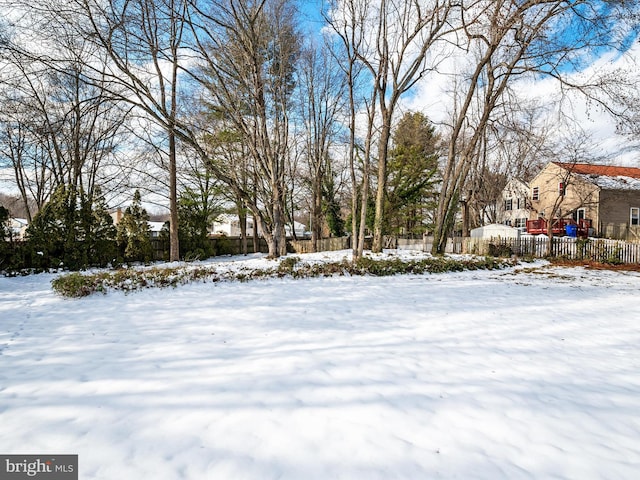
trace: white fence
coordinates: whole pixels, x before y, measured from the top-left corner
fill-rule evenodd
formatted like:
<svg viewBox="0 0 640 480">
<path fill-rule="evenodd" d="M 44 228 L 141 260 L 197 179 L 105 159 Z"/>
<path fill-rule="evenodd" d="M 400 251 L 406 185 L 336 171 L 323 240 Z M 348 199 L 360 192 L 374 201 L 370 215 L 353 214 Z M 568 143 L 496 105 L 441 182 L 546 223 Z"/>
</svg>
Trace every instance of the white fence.
<svg viewBox="0 0 640 480">
<path fill-rule="evenodd" d="M 487 255 L 505 256 L 509 255 L 563 258 L 574 260 L 588 260 L 611 263 L 640 263 L 640 243 L 595 238 L 579 239 L 568 237 L 553 237 L 550 249 L 548 237 L 538 236 L 534 237 L 523 237 L 516 239 L 499 238 L 495 239 L 466 239 L 466 252 Z"/>
<path fill-rule="evenodd" d="M 540 258 L 553 257 L 574 260 L 588 260 L 611 263 L 640 263 L 640 243 L 596 238 L 584 239 L 579 239 L 568 237 L 554 237 L 550 249 L 548 236 L 524 236 L 519 238 L 499 238 L 485 239 L 456 237 L 448 239 L 445 253 L 467 253 L 480 255 L 533 257 Z M 412 239 L 406 239 L 394 237 L 385 237 L 384 247 L 393 249 L 406 250 L 421 250 L 427 252 L 431 252 L 433 245 L 433 237 L 426 236 L 422 238 Z M 318 251 L 337 250 L 351 248 L 348 237 L 319 240 Z M 295 242 L 291 242 L 292 250 L 298 253 L 311 252 L 309 240 Z M 371 248 L 370 239 L 366 240 L 365 249 Z"/>
</svg>

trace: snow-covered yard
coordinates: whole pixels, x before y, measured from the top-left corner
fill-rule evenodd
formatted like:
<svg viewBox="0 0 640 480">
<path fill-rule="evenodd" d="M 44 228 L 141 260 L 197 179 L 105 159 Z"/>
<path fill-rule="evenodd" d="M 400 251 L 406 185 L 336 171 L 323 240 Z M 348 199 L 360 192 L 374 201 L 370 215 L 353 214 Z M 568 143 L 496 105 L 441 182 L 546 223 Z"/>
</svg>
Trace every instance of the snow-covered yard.
<svg viewBox="0 0 640 480">
<path fill-rule="evenodd" d="M 538 263 L 502 270 L 415 276 L 259 280 L 247 283 L 194 284 L 173 289 L 96 295 L 78 300 L 62 299 L 50 290 L 52 274 L 0 279 L 0 453 L 79 454 L 80 479 L 232 479 L 571 479 L 636 479 L 640 469 L 640 274 L 553 267 Z M 248 260 L 225 259 L 227 268 L 263 265 L 269 261 L 254 257 Z M 303 258 L 332 258 L 322 254 Z"/>
</svg>

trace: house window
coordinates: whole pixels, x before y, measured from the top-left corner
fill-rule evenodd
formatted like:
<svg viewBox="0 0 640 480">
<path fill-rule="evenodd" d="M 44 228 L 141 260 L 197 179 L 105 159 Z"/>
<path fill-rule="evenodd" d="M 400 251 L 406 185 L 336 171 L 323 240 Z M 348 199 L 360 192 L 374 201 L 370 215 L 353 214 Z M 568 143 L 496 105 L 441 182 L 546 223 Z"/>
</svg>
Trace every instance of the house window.
<svg viewBox="0 0 640 480">
<path fill-rule="evenodd" d="M 512 199 L 507 199 L 504 201 L 505 205 L 505 211 L 509 211 L 513 209 L 512 208 L 513 204 Z"/>
<path fill-rule="evenodd" d="M 517 228 L 522 228 L 526 227 L 526 218 L 517 218 L 515 221 L 515 225 L 513 225 Z"/>
<path fill-rule="evenodd" d="M 525 203 L 524 199 L 520 198 L 517 198 L 517 209 L 525 208 L 524 207 Z"/>
<path fill-rule="evenodd" d="M 539 200 L 539 187 L 533 187 L 532 192 L 532 198 L 534 201 Z"/>
<path fill-rule="evenodd" d="M 630 210 L 630 225 L 633 226 L 639 226 L 640 224 L 640 208 L 634 207 L 633 206 Z"/>
<path fill-rule="evenodd" d="M 558 192 L 559 196 L 564 196 L 566 192 L 566 186 L 564 182 L 559 182 L 558 187 Z"/>
<path fill-rule="evenodd" d="M 504 224 L 507 226 L 511 226 L 511 222 L 512 224 L 511 220 L 505 220 Z"/>
<path fill-rule="evenodd" d="M 578 208 L 573 214 L 573 219 L 577 222 L 586 218 L 586 209 L 584 208 Z"/>
</svg>

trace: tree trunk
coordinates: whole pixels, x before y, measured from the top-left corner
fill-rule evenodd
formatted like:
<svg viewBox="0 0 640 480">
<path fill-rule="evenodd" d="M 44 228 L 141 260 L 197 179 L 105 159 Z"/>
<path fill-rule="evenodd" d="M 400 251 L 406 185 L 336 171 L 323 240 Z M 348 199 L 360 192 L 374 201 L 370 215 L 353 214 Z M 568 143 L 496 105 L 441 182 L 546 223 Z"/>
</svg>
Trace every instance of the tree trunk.
<svg viewBox="0 0 640 480">
<path fill-rule="evenodd" d="M 432 254 L 437 255 L 443 255 L 446 251 L 447 238 L 451 232 L 455 223 L 455 218 L 457 211 L 457 206 L 459 195 L 457 190 L 454 190 L 453 193 L 442 192 L 437 212 L 437 220 L 434 231 L 434 240 L 432 250 Z"/>
<path fill-rule="evenodd" d="M 374 232 L 372 250 L 375 254 L 383 251 L 383 233 L 385 211 L 384 211 L 387 186 L 387 163 L 388 149 L 391 129 L 390 120 L 385 114 L 384 124 L 382 128 L 379 146 L 377 188 L 375 209 Z"/>
<path fill-rule="evenodd" d="M 242 254 L 246 256 L 248 254 L 247 235 L 247 214 L 241 202 L 237 202 L 237 207 L 239 222 L 241 241 L 241 246 Z"/>
<path fill-rule="evenodd" d="M 169 230 L 170 236 L 170 262 L 179 261 L 180 258 L 178 232 L 177 181 L 176 138 L 172 128 L 169 132 L 169 179 L 170 177 L 169 187 L 170 221 Z"/>
<path fill-rule="evenodd" d="M 322 222 L 322 188 L 321 184 L 322 180 L 320 173 L 316 172 L 316 178 L 314 181 L 313 204 L 312 211 L 312 224 L 311 232 L 312 236 L 311 241 L 311 252 L 318 252 L 318 242 L 321 238 Z"/>
<path fill-rule="evenodd" d="M 357 253 L 354 257 L 354 261 L 362 257 L 364 252 L 365 234 L 368 203 L 369 180 L 368 163 L 369 162 L 365 161 L 364 175 L 363 179 L 361 199 L 361 207 L 358 237 Z"/>
<path fill-rule="evenodd" d="M 260 253 L 260 242 L 259 238 L 258 219 L 257 215 L 254 214 L 252 218 L 253 218 L 253 229 L 252 233 L 253 249 L 254 253 Z"/>
</svg>

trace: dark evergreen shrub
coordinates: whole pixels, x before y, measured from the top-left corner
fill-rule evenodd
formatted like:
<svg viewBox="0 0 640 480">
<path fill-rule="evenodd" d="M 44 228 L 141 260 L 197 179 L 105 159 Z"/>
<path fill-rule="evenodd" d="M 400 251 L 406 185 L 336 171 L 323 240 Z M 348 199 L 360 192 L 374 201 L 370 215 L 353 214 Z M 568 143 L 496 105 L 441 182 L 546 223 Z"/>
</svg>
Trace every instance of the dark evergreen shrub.
<svg viewBox="0 0 640 480">
<path fill-rule="evenodd" d="M 149 216 L 146 210 L 142 207 L 140 191 L 136 190 L 132 204 L 125 210 L 124 214 L 117 227 L 117 242 L 122 256 L 125 262 L 150 262 L 153 258 L 153 250 L 150 238 L 149 225 Z"/>
<path fill-rule="evenodd" d="M 117 256 L 115 241 L 115 230 L 112 219 L 107 210 L 105 201 L 97 187 L 93 197 L 72 186 L 61 185 L 54 193 L 51 199 L 34 218 L 27 230 L 27 248 L 25 254 L 26 262 L 30 267 L 38 269 L 57 268 L 77 270 L 93 266 L 105 266 L 113 263 Z"/>
</svg>

